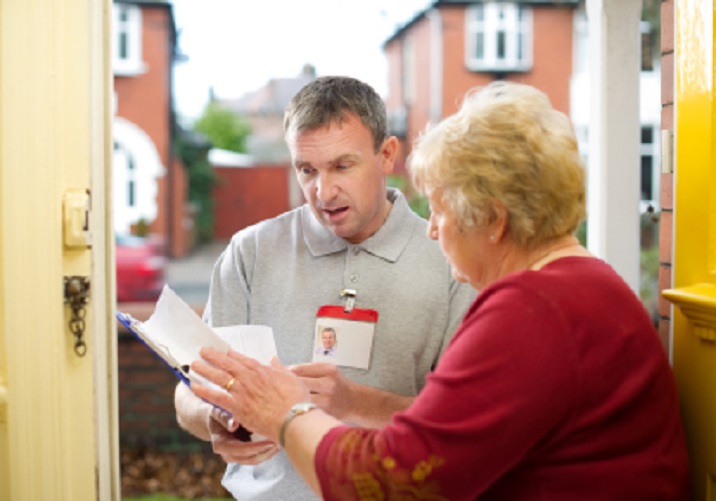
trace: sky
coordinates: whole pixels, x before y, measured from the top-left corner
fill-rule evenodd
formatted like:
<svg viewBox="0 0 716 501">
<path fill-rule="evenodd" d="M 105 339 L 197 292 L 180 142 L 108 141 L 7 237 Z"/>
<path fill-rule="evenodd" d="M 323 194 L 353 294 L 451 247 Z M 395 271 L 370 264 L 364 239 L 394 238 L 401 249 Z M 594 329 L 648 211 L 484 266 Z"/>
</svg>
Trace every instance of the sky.
<svg viewBox="0 0 716 501">
<path fill-rule="evenodd" d="M 189 59 L 175 66 L 175 99 L 180 118 L 190 122 L 200 116 L 212 88 L 218 98 L 236 98 L 260 88 L 272 78 L 296 77 L 306 64 L 312 64 L 319 75 L 336 74 L 353 76 L 369 83 L 384 97 L 387 92 L 387 63 L 382 50 L 382 43 L 418 12 L 431 4 L 430 0 L 172 0 L 177 31 L 179 49 Z"/>
</svg>

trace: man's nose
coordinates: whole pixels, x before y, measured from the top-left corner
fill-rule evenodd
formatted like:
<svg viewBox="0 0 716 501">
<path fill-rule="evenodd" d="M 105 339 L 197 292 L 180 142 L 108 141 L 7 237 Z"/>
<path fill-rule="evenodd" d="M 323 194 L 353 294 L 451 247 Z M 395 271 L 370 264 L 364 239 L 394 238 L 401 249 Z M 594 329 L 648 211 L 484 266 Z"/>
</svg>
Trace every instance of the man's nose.
<svg viewBox="0 0 716 501">
<path fill-rule="evenodd" d="M 328 201 L 335 197 L 337 192 L 337 187 L 334 177 L 329 173 L 323 173 L 319 175 L 316 186 L 316 195 L 319 200 L 324 201 Z"/>
</svg>

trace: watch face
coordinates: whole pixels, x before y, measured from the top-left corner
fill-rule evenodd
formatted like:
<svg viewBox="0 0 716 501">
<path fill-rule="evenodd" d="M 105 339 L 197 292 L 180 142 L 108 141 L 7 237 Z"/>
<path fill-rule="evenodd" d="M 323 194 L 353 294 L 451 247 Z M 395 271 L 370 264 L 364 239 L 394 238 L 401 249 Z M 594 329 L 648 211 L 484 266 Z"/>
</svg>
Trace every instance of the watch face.
<svg viewBox="0 0 716 501">
<path fill-rule="evenodd" d="M 303 403 L 299 403 L 294 406 L 294 410 L 298 413 L 304 413 L 317 407 L 316 406 L 316 405 L 312 403 L 305 402 Z"/>
</svg>

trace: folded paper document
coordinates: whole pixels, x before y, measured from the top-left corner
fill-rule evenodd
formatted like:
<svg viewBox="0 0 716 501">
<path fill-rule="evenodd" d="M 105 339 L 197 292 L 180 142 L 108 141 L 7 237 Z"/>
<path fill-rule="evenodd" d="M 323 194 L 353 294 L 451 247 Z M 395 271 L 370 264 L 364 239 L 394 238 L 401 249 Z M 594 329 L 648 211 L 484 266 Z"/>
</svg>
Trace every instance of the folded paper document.
<svg viewBox="0 0 716 501">
<path fill-rule="evenodd" d="M 215 328 L 210 327 L 202 321 L 192 308 L 185 303 L 172 289 L 165 285 L 154 311 L 148 320 L 143 322 L 132 318 L 129 314 L 117 312 L 117 318 L 141 341 L 163 360 L 188 385 L 191 378 L 188 368 L 193 361 L 200 359 L 199 351 L 203 347 L 212 347 L 225 353 L 230 348 L 265 364 L 277 353 L 272 330 L 269 326 L 251 325 L 238 325 Z"/>
<path fill-rule="evenodd" d="M 117 312 L 116 317 L 128 330 L 152 351 L 187 385 L 198 382 L 202 384 L 212 384 L 190 371 L 190 366 L 193 361 L 201 359 L 199 353 L 202 347 L 211 347 L 226 353 L 229 348 L 266 364 L 277 354 L 272 330 L 269 326 L 253 325 L 238 325 L 212 328 L 203 322 L 191 307 L 184 302 L 172 289 L 165 285 L 154 311 L 148 320 L 142 322 L 125 313 Z"/>
</svg>

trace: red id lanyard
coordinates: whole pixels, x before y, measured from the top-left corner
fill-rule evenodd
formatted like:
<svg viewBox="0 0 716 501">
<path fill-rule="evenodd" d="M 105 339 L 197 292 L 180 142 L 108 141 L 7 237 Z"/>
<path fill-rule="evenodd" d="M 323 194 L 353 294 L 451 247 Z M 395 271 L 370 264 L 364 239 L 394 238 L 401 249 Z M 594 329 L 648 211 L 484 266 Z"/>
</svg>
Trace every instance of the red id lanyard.
<svg viewBox="0 0 716 501">
<path fill-rule="evenodd" d="M 345 306 L 333 305 L 325 305 L 320 307 L 316 316 L 313 357 L 314 362 L 326 362 L 341 366 L 368 369 L 370 365 L 372 347 L 378 315 L 377 310 L 354 308 L 356 292 L 347 288 L 340 293 L 346 300 Z"/>
</svg>

